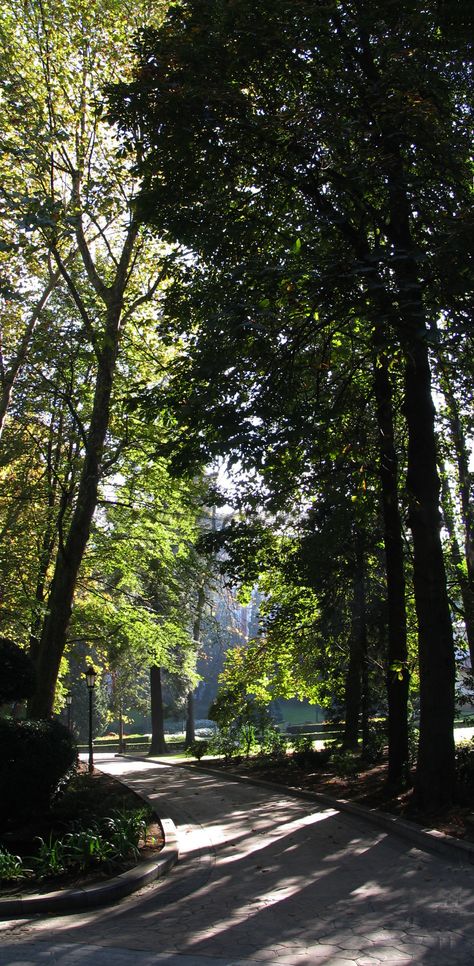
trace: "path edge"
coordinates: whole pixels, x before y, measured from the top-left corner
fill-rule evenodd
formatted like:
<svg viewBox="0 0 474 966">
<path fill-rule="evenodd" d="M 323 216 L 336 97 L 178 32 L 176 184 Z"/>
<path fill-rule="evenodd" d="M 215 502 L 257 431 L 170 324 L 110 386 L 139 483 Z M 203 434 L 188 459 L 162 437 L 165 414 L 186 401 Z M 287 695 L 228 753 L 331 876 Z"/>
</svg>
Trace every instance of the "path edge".
<svg viewBox="0 0 474 966">
<path fill-rule="evenodd" d="M 80 910 L 86 910 L 113 903 L 128 896 L 166 874 L 176 863 L 179 858 L 178 836 L 174 822 L 169 818 L 157 817 L 164 835 L 164 845 L 157 857 L 134 867 L 104 882 L 78 889 L 60 890 L 42 895 L 37 894 L 4 899 L 0 899 L 0 919 L 12 918 L 25 918 L 34 913 L 55 913 L 72 914 Z"/>
</svg>

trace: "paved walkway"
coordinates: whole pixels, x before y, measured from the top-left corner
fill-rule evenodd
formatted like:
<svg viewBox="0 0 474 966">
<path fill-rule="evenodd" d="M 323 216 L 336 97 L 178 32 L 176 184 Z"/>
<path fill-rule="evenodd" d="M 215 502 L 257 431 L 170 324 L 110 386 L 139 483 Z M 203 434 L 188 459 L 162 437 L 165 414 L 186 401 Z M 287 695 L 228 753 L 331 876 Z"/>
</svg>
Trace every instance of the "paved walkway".
<svg viewBox="0 0 474 966">
<path fill-rule="evenodd" d="M 278 966 L 362 966 L 424 964 L 431 966 L 474 966 L 474 867 L 422 852 L 393 835 L 372 828 L 368 823 L 337 811 L 248 784 L 237 783 L 179 767 L 103 757 L 98 763 L 103 770 L 122 777 L 153 800 L 159 814 L 171 816 L 178 828 L 182 859 L 166 879 L 111 907 L 68 917 L 54 917 L 0 924 L 0 966 L 87 966 Z"/>
</svg>

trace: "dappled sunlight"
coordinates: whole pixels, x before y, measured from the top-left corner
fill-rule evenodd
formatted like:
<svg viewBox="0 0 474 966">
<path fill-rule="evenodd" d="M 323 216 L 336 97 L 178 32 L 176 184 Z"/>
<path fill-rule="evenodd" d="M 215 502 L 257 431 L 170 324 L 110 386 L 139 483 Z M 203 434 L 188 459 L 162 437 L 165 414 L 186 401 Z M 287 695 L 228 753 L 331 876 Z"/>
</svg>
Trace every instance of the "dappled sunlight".
<svg viewBox="0 0 474 966">
<path fill-rule="evenodd" d="M 118 905 L 70 918 L 58 917 L 30 927 L 36 938 L 54 934 L 58 942 L 82 942 L 86 933 L 90 943 L 228 960 L 228 956 L 271 963 L 285 959 L 286 966 L 332 965 L 338 959 L 385 961 L 402 936 L 400 958 L 414 963 L 446 966 L 428 957 L 446 941 L 453 958 L 464 940 L 455 934 L 454 925 L 474 942 L 472 870 L 452 869 L 434 856 L 422 853 L 392 836 L 332 809 L 302 800 L 282 797 L 254 785 L 227 782 L 195 772 L 140 762 L 120 766 L 129 784 L 145 793 L 161 813 L 173 816 L 181 842 L 181 860 L 166 879 Z M 116 760 L 110 768 L 120 773 Z"/>
</svg>

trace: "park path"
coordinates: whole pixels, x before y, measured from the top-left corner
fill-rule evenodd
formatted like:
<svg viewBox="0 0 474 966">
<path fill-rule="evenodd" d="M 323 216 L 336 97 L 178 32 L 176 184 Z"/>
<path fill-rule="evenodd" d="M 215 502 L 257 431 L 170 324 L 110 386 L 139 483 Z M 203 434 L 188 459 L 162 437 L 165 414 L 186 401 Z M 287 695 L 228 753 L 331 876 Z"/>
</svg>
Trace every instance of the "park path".
<svg viewBox="0 0 474 966">
<path fill-rule="evenodd" d="M 178 830 L 182 858 L 166 879 L 113 906 L 70 916 L 52 916 L 0 925 L 0 966 L 87 966 L 259 966 L 363 966 L 421 964 L 432 966 L 474 966 L 474 867 L 420 851 L 408 843 L 361 820 L 326 807 L 246 783 L 239 783 L 183 767 L 98 756 L 98 766 L 150 797 L 160 815 L 172 817 Z"/>
</svg>

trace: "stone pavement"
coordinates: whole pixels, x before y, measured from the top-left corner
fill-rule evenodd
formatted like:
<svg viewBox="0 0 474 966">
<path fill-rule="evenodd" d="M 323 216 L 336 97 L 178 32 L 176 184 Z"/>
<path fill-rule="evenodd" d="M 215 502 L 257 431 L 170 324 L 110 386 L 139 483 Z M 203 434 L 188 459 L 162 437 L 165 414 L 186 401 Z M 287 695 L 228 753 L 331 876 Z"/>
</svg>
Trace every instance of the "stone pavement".
<svg viewBox="0 0 474 966">
<path fill-rule="evenodd" d="M 354 816 L 246 783 L 231 782 L 215 775 L 155 763 L 102 757 L 98 767 L 122 778 L 149 797 L 160 815 L 172 817 L 179 831 L 181 860 L 165 879 L 112 907 L 70 916 L 39 918 L 0 924 L 0 966 L 87 966 L 292 966 L 362 966 L 424 964 L 431 966 L 474 966 L 474 868 L 470 864 L 426 853 Z"/>
</svg>

